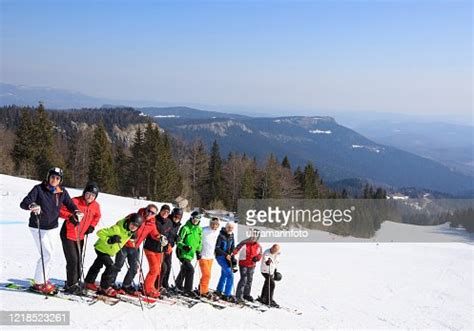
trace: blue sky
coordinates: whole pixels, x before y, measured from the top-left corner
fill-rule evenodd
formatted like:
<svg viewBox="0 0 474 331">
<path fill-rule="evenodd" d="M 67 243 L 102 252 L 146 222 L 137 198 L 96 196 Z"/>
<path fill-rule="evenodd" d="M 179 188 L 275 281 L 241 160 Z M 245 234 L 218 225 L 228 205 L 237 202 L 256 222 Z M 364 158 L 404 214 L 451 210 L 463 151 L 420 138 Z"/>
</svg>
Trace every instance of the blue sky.
<svg viewBox="0 0 474 331">
<path fill-rule="evenodd" d="M 455 113 L 470 114 L 472 105 L 472 5 L 471 1 L 215 1 L 3 1 L 1 5 L 1 81 L 9 83 L 72 89 L 94 96 L 125 99 L 235 106 L 272 112 L 334 110 L 395 112 L 425 114 Z"/>
</svg>

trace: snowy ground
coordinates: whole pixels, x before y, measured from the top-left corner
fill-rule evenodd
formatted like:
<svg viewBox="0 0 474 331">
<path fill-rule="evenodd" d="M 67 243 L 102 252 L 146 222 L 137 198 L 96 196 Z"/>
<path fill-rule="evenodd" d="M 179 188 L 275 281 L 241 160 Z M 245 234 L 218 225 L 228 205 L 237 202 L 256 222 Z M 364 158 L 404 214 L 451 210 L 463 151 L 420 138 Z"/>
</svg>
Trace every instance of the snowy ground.
<svg viewBox="0 0 474 331">
<path fill-rule="evenodd" d="M 275 300 L 282 304 L 300 309 L 304 314 L 298 316 L 279 310 L 260 313 L 248 310 L 228 308 L 220 312 L 207 305 L 198 305 L 191 309 L 161 305 L 143 312 L 137 307 L 122 303 L 112 307 L 98 303 L 90 307 L 55 299 L 46 300 L 41 297 L 28 294 L 0 291 L 0 310 L 71 310 L 71 324 L 72 328 L 129 329 L 247 329 L 251 328 L 360 329 L 448 329 L 457 330 L 474 328 L 473 278 L 474 264 L 474 245 L 460 232 L 449 232 L 446 227 L 421 227 L 384 223 L 377 236 L 384 236 L 396 227 L 397 231 L 426 231 L 430 236 L 435 233 L 445 236 L 450 235 L 457 243 L 376 243 L 371 241 L 364 243 L 337 242 L 331 243 L 283 243 L 280 268 L 284 278 L 276 287 Z M 0 282 L 32 277 L 38 254 L 27 226 L 28 212 L 19 209 L 19 203 L 36 182 L 0 174 Z M 146 201 L 101 194 L 98 200 L 102 207 L 103 219 L 99 227 L 109 226 L 125 215 L 146 205 Z M 59 238 L 51 278 L 65 279 L 65 263 Z M 87 270 L 95 257 L 92 246 L 94 240 L 90 240 L 85 263 Z M 256 272 L 252 295 L 257 295 L 261 289 L 263 277 Z M 219 271 L 215 263 L 211 287 L 216 287 Z M 79 190 L 69 189 L 71 196 L 80 194 Z M 178 261 L 174 261 L 174 272 L 178 273 Z"/>
</svg>

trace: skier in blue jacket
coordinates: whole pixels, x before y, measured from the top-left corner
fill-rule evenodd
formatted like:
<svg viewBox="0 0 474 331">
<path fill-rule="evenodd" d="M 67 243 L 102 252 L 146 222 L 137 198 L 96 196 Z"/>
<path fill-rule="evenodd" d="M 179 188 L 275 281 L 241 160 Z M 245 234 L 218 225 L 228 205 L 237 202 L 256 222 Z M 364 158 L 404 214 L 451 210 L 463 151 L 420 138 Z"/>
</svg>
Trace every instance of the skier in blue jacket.
<svg viewBox="0 0 474 331">
<path fill-rule="evenodd" d="M 55 166 L 48 171 L 45 181 L 35 186 L 22 201 L 19 206 L 23 209 L 30 211 L 29 226 L 39 252 L 42 256 L 37 260 L 33 289 L 48 294 L 56 292 L 55 286 L 49 282 L 48 277 L 50 263 L 56 244 L 59 240 L 58 221 L 61 206 L 63 205 L 72 213 L 71 217 L 79 223 L 83 215 L 70 197 L 66 189 L 61 186 L 63 178 L 63 170 Z"/>
<path fill-rule="evenodd" d="M 224 229 L 222 228 L 217 240 L 215 249 L 216 259 L 221 268 L 221 275 L 218 284 L 216 294 L 221 296 L 224 300 L 233 302 L 236 299 L 231 295 L 233 287 L 234 276 L 233 275 L 233 267 L 237 265 L 237 262 L 235 258 L 232 254 L 235 248 L 235 242 L 233 232 L 234 228 L 234 223 L 227 223 Z"/>
</svg>

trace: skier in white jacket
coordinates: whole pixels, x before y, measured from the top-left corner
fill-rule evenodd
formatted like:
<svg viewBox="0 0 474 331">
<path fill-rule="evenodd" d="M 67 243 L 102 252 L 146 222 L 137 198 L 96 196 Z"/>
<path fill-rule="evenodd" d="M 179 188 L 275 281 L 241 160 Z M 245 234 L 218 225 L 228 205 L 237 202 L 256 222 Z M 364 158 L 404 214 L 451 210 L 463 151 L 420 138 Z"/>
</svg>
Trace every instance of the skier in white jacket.
<svg viewBox="0 0 474 331">
<path fill-rule="evenodd" d="M 220 232 L 219 229 L 219 219 L 215 216 L 210 222 L 209 226 L 203 228 L 202 237 L 202 249 L 201 253 L 197 255 L 202 276 L 201 277 L 199 288 L 200 294 L 202 296 L 210 296 L 209 291 L 209 282 L 211 277 L 211 273 L 213 261 L 215 256 L 215 249 L 217 238 Z"/>
<path fill-rule="evenodd" d="M 281 280 L 281 274 L 277 270 L 279 262 L 280 247 L 278 244 L 274 244 L 270 249 L 265 250 L 262 260 L 261 265 L 261 272 L 265 279 L 265 280 L 259 300 L 262 303 L 272 307 L 280 307 L 273 299 L 274 292 L 275 286 L 275 281 Z"/>
</svg>

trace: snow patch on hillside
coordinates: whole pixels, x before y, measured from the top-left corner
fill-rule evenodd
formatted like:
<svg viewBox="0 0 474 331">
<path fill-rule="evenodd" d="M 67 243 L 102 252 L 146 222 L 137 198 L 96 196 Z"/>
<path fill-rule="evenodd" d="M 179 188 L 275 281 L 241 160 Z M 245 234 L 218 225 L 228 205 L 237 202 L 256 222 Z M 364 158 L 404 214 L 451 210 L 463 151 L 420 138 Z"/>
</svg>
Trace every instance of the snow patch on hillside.
<svg viewBox="0 0 474 331">
<path fill-rule="evenodd" d="M 367 146 L 363 145 L 353 144 L 352 147 L 352 149 L 365 149 L 372 152 L 379 153 L 383 151 L 384 151 L 384 149 L 383 147 Z"/>
<path fill-rule="evenodd" d="M 316 134 L 330 134 L 332 133 L 331 130 L 322 130 L 317 129 L 313 130 L 309 130 L 309 133 Z"/>
</svg>

